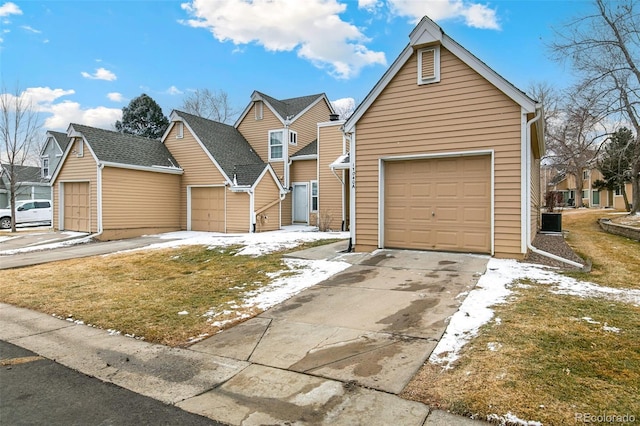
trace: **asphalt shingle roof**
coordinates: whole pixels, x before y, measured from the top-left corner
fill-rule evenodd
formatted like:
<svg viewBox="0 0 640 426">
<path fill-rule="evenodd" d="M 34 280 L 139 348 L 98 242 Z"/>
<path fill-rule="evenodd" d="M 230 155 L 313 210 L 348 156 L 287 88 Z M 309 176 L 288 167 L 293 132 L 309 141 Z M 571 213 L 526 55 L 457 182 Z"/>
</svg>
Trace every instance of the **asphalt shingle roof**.
<svg viewBox="0 0 640 426">
<path fill-rule="evenodd" d="M 317 147 L 317 139 L 311 142 L 304 147 L 302 148 L 293 155 L 291 156 L 293 157 L 309 155 L 317 155 L 318 152 Z"/>
<path fill-rule="evenodd" d="M 270 104 L 283 119 L 291 118 L 296 116 L 319 98 L 323 96 L 323 93 L 281 100 L 278 100 L 260 92 L 256 92 L 265 100 Z"/>
<path fill-rule="evenodd" d="M 205 147 L 232 181 L 235 174 L 238 185 L 253 185 L 267 165 L 253 149 L 248 142 L 236 128 L 232 126 L 180 111 L 175 111 L 189 126 L 195 133 Z"/>
<path fill-rule="evenodd" d="M 29 166 L 13 165 L 16 176 L 17 182 L 41 183 L 45 183 L 47 179 L 43 179 L 41 173 L 41 168 L 36 166 Z M 5 164 L 1 166 L 4 168 L 3 173 L 8 176 L 9 172 L 9 165 Z"/>
<path fill-rule="evenodd" d="M 72 139 L 68 137 L 66 133 L 53 131 L 48 131 L 49 134 L 52 135 L 60 147 L 63 152 L 65 151 L 67 147 L 71 140 Z"/>
<path fill-rule="evenodd" d="M 158 140 L 91 127 L 78 124 L 71 124 L 74 130 L 81 133 L 84 137 L 97 157 L 99 161 L 110 162 L 119 164 L 149 167 L 155 166 L 168 167 L 179 167 L 178 163 L 163 143 Z"/>
</svg>

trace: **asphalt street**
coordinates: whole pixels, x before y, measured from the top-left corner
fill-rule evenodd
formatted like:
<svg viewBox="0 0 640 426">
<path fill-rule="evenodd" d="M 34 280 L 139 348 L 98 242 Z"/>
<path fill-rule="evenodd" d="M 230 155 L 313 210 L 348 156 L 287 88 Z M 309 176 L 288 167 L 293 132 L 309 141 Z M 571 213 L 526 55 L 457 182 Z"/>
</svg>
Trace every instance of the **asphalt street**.
<svg viewBox="0 0 640 426">
<path fill-rule="evenodd" d="M 35 353 L 0 340 L 0 425 L 110 425 L 222 425 L 212 420 L 184 411 L 174 406 L 146 397 L 67 368 L 51 360 L 39 357 Z"/>
</svg>

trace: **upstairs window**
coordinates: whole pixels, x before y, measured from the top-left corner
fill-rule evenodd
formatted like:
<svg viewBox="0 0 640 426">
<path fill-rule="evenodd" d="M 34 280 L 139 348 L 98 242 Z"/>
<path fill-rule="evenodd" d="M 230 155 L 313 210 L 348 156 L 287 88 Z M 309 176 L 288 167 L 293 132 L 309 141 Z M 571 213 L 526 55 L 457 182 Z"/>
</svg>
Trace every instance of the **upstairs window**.
<svg viewBox="0 0 640 426">
<path fill-rule="evenodd" d="M 278 160 L 283 160 L 283 150 L 284 134 L 284 130 L 275 130 L 273 131 L 269 131 L 269 161 Z"/>
<path fill-rule="evenodd" d="M 584 170 L 583 173 L 583 179 L 588 179 L 589 175 L 588 177 L 588 170 Z"/>
<path fill-rule="evenodd" d="M 47 157 L 43 157 L 42 160 L 42 176 L 43 178 L 47 178 L 50 177 L 49 158 Z"/>
<path fill-rule="evenodd" d="M 255 103 L 254 112 L 255 116 L 255 120 L 262 120 L 263 118 L 263 102 L 261 101 L 256 101 Z"/>
<path fill-rule="evenodd" d="M 432 46 L 432 47 L 421 49 L 417 51 L 418 69 L 417 84 L 420 85 L 440 82 L 440 46 Z"/>
<path fill-rule="evenodd" d="M 176 138 L 178 139 L 182 139 L 184 136 L 184 126 L 183 122 L 178 122 L 176 128 Z"/>
<path fill-rule="evenodd" d="M 297 145 L 297 132 L 290 130 L 289 133 L 289 144 L 292 145 Z"/>
</svg>

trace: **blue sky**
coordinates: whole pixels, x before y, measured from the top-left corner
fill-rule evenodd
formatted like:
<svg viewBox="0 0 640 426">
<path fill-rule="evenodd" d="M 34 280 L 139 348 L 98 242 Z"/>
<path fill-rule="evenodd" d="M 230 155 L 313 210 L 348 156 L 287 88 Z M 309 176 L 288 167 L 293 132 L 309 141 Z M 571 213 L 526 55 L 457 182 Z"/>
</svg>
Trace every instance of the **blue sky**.
<svg viewBox="0 0 640 426">
<path fill-rule="evenodd" d="M 5 91 L 12 92 L 19 88 L 40 108 L 46 129 L 65 131 L 70 121 L 110 129 L 131 99 L 145 92 L 158 102 L 166 115 L 180 107 L 185 96 L 195 89 L 225 90 L 228 94 L 232 105 L 241 110 L 249 103 L 251 92 L 258 90 L 279 99 L 324 92 L 331 101 L 349 99 L 362 100 L 407 44 L 409 34 L 421 16 L 427 15 L 439 24 L 445 32 L 520 89 L 525 90 L 531 83 L 546 81 L 562 89 L 572 81 L 570 70 L 552 61 L 545 45 L 554 39 L 553 27 L 559 29 L 564 21 L 592 10 L 592 4 L 584 0 L 563 1 L 519 0 L 480 2 L 461 0 L 418 1 L 412 0 L 304 0 L 84 1 L 0 1 L 0 80 Z"/>
</svg>

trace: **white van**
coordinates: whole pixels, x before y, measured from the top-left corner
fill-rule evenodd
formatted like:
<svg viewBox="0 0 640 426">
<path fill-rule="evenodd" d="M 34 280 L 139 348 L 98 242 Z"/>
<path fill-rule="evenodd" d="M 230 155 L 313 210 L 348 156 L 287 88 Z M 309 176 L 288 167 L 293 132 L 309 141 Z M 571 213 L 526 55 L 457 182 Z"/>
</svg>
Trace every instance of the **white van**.
<svg viewBox="0 0 640 426">
<path fill-rule="evenodd" d="M 39 223 L 51 225 L 52 219 L 52 209 L 50 200 L 36 199 L 38 200 L 24 200 L 16 201 L 16 224 L 34 224 Z M 11 210 L 9 205 L 6 209 L 0 209 L 0 229 L 7 229 L 11 228 Z"/>
</svg>

